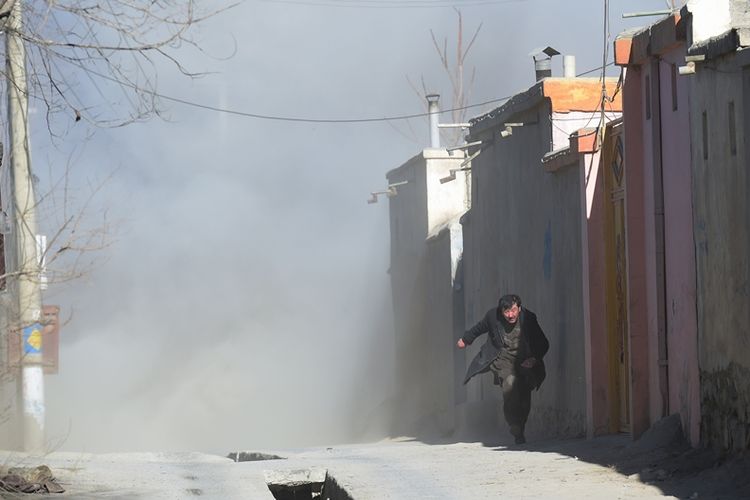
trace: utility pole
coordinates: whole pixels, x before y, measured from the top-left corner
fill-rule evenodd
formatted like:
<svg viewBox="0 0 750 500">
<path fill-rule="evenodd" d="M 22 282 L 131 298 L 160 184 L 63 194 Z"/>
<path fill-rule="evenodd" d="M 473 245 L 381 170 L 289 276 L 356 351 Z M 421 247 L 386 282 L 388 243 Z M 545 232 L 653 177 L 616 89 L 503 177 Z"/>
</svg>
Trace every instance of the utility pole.
<svg viewBox="0 0 750 500">
<path fill-rule="evenodd" d="M 17 299 L 14 324 L 21 336 L 21 375 L 19 381 L 20 406 L 22 414 L 23 436 L 23 447 L 25 451 L 38 452 L 43 451 L 45 442 L 45 414 L 42 345 L 40 269 L 36 239 L 37 227 L 33 177 L 31 171 L 28 132 L 28 93 L 24 42 L 20 36 L 22 28 L 22 0 L 15 0 L 8 16 L 6 26 L 6 67 L 10 153 L 10 173 L 12 197 L 13 229 L 15 244 L 15 266 L 10 270 L 12 278 L 9 282 L 11 292 Z"/>
</svg>

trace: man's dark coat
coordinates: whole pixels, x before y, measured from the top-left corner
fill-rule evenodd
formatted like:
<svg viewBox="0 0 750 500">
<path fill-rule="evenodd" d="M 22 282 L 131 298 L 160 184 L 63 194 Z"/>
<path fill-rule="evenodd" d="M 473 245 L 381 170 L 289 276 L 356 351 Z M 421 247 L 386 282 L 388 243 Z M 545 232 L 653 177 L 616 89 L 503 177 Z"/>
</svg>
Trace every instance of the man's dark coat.
<svg viewBox="0 0 750 500">
<path fill-rule="evenodd" d="M 502 340 L 504 332 L 502 314 L 498 308 L 493 308 L 487 312 L 482 320 L 465 333 L 463 337 L 464 342 L 469 346 L 480 335 L 488 333 L 487 340 L 469 366 L 464 383 L 465 384 L 475 375 L 486 372 L 503 347 Z M 526 308 L 522 308 L 519 317 L 521 328 L 521 347 L 516 364 L 516 372 L 526 371 L 519 366 L 524 360 L 530 357 L 536 358 L 537 362 L 535 366 L 526 373 L 537 390 L 546 376 L 545 366 L 542 360 L 549 348 L 549 343 L 544 333 L 539 325 L 535 314 Z"/>
</svg>

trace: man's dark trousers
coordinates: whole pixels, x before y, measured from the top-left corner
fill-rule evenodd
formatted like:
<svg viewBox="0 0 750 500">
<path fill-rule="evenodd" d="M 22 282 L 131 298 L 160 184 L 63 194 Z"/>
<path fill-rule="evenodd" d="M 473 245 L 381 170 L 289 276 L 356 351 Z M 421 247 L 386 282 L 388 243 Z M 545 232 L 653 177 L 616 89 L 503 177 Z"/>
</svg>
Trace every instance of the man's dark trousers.
<svg viewBox="0 0 750 500">
<path fill-rule="evenodd" d="M 512 374 L 505 377 L 502 382 L 503 402 L 503 410 L 504 416 L 510 427 L 511 434 L 517 437 L 522 437 L 524 434 L 524 428 L 530 412 L 532 387 L 526 377 Z"/>
</svg>

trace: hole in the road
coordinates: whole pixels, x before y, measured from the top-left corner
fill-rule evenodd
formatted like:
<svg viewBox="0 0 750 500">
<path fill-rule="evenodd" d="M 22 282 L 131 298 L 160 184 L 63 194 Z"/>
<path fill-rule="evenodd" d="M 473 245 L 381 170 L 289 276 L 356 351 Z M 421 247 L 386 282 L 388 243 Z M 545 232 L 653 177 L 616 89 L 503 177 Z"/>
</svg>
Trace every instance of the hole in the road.
<svg viewBox="0 0 750 500">
<path fill-rule="evenodd" d="M 308 469 L 264 471 L 264 476 L 268 487 L 276 500 L 353 500 L 351 496 L 347 493 L 325 469 Z"/>
<path fill-rule="evenodd" d="M 230 452 L 226 457 L 236 462 L 256 461 L 277 460 L 284 459 L 286 458 L 276 455 L 257 452 L 248 452 L 244 451 L 242 452 Z"/>
</svg>

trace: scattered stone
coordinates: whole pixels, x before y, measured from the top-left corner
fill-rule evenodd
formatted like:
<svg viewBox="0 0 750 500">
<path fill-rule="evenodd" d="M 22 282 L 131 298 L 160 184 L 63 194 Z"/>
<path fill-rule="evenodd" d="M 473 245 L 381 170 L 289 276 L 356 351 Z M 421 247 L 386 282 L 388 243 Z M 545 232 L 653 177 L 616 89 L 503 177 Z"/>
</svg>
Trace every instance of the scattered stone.
<svg viewBox="0 0 750 500">
<path fill-rule="evenodd" d="M 236 462 L 256 461 L 277 460 L 281 460 L 286 458 L 277 455 L 265 453 L 257 452 L 251 452 L 243 451 L 241 452 L 230 452 L 226 457 Z"/>
<path fill-rule="evenodd" d="M 33 468 L 9 468 L 0 478 L 0 490 L 17 493 L 62 493 L 66 490 L 58 484 L 50 468 L 45 465 L 41 465 Z"/>
<path fill-rule="evenodd" d="M 44 485 L 48 493 L 64 493 L 65 489 L 55 481 L 45 481 Z"/>
<path fill-rule="evenodd" d="M 25 481 L 31 483 L 42 483 L 48 480 L 54 479 L 51 469 L 47 465 L 42 465 L 32 468 L 25 468 L 17 467 L 8 469 L 8 475 L 15 475 L 20 477 Z"/>
</svg>

